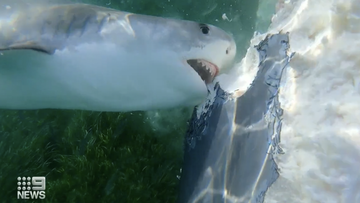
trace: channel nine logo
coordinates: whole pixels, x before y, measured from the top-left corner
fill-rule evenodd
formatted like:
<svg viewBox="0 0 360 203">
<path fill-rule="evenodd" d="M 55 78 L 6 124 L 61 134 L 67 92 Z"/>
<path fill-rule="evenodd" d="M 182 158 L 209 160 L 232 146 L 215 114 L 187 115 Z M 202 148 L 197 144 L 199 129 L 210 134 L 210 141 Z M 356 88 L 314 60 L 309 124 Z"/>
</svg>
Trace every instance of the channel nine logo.
<svg viewBox="0 0 360 203">
<path fill-rule="evenodd" d="M 45 199 L 46 177 L 38 176 L 36 177 L 18 177 L 17 180 L 17 199 Z"/>
</svg>

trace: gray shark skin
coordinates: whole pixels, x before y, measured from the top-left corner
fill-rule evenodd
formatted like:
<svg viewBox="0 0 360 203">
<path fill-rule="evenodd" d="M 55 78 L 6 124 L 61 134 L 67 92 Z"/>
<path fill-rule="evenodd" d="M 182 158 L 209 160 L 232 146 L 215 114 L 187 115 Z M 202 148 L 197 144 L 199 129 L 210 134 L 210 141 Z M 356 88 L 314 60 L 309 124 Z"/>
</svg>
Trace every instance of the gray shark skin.
<svg viewBox="0 0 360 203">
<path fill-rule="evenodd" d="M 288 55 L 289 43 L 289 36 L 280 32 L 279 34 L 269 35 L 255 47 L 259 54 L 259 70 L 252 84 L 242 96 L 238 97 L 224 91 L 217 83 L 214 89 L 216 93 L 215 100 L 212 104 L 209 97 L 207 103 L 209 109 L 198 116 L 196 107 L 189 123 L 189 128 L 185 137 L 185 143 L 184 162 L 181 174 L 178 203 L 260 203 L 264 201 L 266 192 L 279 175 L 277 165 L 274 160 L 274 154 L 283 153 L 279 145 L 280 139 L 282 110 L 278 98 L 280 82 L 283 71 L 287 66 L 294 53 Z"/>
</svg>

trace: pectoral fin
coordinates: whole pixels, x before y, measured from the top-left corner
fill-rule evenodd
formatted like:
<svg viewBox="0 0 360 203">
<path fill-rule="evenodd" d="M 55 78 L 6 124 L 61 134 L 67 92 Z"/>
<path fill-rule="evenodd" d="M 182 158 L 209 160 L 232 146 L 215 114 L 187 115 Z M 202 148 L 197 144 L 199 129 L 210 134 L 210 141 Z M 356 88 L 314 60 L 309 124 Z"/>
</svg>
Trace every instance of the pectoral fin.
<svg viewBox="0 0 360 203">
<path fill-rule="evenodd" d="M 55 48 L 43 46 L 35 42 L 31 41 L 27 41 L 22 43 L 17 43 L 10 45 L 6 47 L 0 47 L 0 51 L 13 50 L 21 50 L 23 49 L 32 50 L 48 54 L 52 55 L 55 51 Z"/>
</svg>

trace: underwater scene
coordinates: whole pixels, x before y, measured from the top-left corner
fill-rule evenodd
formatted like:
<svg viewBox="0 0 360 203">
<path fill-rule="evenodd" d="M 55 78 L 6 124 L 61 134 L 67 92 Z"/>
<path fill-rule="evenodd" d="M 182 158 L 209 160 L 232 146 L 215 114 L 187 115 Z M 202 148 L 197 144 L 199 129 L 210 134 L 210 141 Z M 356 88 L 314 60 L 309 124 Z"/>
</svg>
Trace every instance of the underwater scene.
<svg viewBox="0 0 360 203">
<path fill-rule="evenodd" d="M 183 0 L 0 0 L 0 203 L 24 202 L 73 203 L 91 202 L 104 203 L 326 203 L 360 203 L 360 50 L 360 5 L 354 0 L 201 0 L 197 1 Z"/>
</svg>

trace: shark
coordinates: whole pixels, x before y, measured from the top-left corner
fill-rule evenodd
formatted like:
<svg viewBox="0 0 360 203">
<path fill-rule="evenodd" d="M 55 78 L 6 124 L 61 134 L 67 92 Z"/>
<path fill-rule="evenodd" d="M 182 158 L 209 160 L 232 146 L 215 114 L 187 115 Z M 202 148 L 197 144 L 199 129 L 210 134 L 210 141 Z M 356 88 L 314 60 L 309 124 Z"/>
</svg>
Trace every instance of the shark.
<svg viewBox="0 0 360 203">
<path fill-rule="evenodd" d="M 208 94 L 207 85 L 213 82 L 214 78 L 227 71 L 231 67 L 236 54 L 236 43 L 230 34 L 215 26 L 191 21 L 136 14 L 88 4 L 58 4 L 56 5 L 36 5 L 26 8 L 17 9 L 9 6 L 0 13 L 0 109 L 30 110 L 35 109 L 71 109 L 110 112 L 145 111 L 197 105 L 205 101 Z"/>
</svg>

